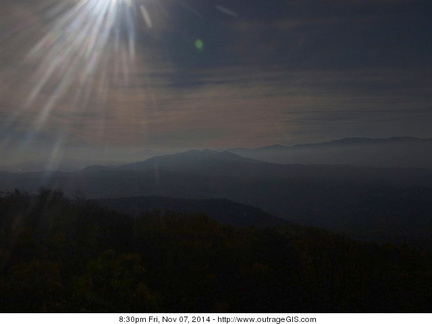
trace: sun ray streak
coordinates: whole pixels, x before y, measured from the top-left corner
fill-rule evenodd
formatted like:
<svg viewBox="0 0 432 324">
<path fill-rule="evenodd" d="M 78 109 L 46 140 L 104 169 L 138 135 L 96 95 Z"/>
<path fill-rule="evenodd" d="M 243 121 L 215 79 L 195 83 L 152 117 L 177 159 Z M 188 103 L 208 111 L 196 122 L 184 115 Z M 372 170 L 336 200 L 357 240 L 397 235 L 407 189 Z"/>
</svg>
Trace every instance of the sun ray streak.
<svg viewBox="0 0 432 324">
<path fill-rule="evenodd" d="M 120 49 L 118 30 L 116 23 L 121 19 L 125 19 L 127 28 L 126 45 L 129 55 L 127 61 L 134 61 L 136 54 L 136 35 L 132 13 L 133 7 L 131 1 L 119 0 L 80 0 L 70 8 L 61 14 L 53 24 L 49 31 L 27 54 L 26 61 L 38 65 L 33 77 L 34 85 L 18 115 L 31 108 L 39 99 L 43 100 L 45 91 L 53 94 L 46 101 L 34 123 L 37 129 L 41 128 L 60 99 L 71 91 L 75 91 L 77 100 L 82 96 L 87 98 L 91 96 L 94 81 L 104 70 L 104 66 L 107 62 L 106 58 L 114 53 L 107 53 L 110 40 L 113 39 L 117 42 L 115 48 Z M 99 94 L 107 92 L 98 90 Z"/>
<path fill-rule="evenodd" d="M 152 21 L 150 16 L 147 10 L 144 5 L 141 5 L 140 8 L 142 15 L 143 18 L 149 28 L 152 28 Z"/>
<path fill-rule="evenodd" d="M 164 17 L 170 14 L 162 5 L 163 1 L 151 0 L 70 0 L 70 1 L 48 5 L 44 10 L 49 10 L 51 16 L 47 23 L 49 27 L 41 38 L 27 53 L 25 63 L 34 69 L 22 104 L 11 118 L 11 125 L 17 120 L 27 120 L 32 127 L 25 145 L 31 145 L 31 138 L 56 127 L 56 121 L 61 119 L 63 115 L 84 112 L 88 109 L 110 109 L 115 104 L 108 101 L 111 97 L 115 100 L 123 95 L 111 90 L 118 85 L 126 88 L 134 77 L 137 58 L 146 58 L 146 53 L 154 48 L 147 49 L 142 43 L 145 39 L 151 40 L 150 46 L 159 45 L 169 24 L 165 24 Z M 182 1 L 178 1 L 186 11 L 203 19 L 201 12 Z M 218 4 L 214 9 L 233 17 L 238 17 L 237 13 Z M 146 94 L 157 106 L 157 98 L 150 89 Z M 150 75 L 145 75 L 149 89 L 151 84 Z M 169 51 L 167 51 L 167 63 L 172 62 Z M 150 33 L 150 37 L 142 37 L 142 33 Z M 155 10 L 159 14 L 153 16 Z M 202 44 L 198 47 L 202 50 Z"/>
<path fill-rule="evenodd" d="M 227 15 L 237 18 L 238 16 L 238 14 L 232 10 L 231 10 L 220 5 L 216 5 L 215 8 L 221 12 Z"/>
</svg>

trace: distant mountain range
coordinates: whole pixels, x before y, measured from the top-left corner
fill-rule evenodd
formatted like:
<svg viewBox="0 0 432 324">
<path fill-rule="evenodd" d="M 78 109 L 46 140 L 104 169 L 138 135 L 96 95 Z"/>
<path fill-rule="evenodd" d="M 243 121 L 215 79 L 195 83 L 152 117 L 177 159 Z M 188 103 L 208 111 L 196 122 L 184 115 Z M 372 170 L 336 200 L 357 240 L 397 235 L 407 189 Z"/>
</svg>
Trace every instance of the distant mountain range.
<svg viewBox="0 0 432 324">
<path fill-rule="evenodd" d="M 80 153 L 73 154 L 46 160 L 42 159 L 0 166 L 0 170 L 6 172 L 22 172 L 63 171 L 68 172 L 79 171 L 91 164 L 97 164 L 107 167 L 117 167 L 123 165 L 122 170 L 138 170 L 154 168 L 186 171 L 186 165 L 192 165 L 200 159 L 201 166 L 207 162 L 206 169 L 216 160 L 215 168 L 225 163 L 225 167 L 229 167 L 230 163 L 239 162 L 251 164 L 258 161 L 276 164 L 332 165 L 350 165 L 355 166 L 421 168 L 432 169 L 432 139 L 423 139 L 411 137 L 398 137 L 379 139 L 365 138 L 359 137 L 357 138 L 345 138 L 327 142 L 308 144 L 300 144 L 291 146 L 279 145 L 274 145 L 257 148 L 235 148 L 219 152 L 209 150 L 180 152 L 176 150 L 178 154 L 147 149 L 118 156 L 112 155 L 104 157 L 104 151 L 99 154 L 93 152 L 91 155 Z M 86 156 L 80 159 L 79 156 Z"/>
<path fill-rule="evenodd" d="M 45 159 L 42 151 L 37 157 L 31 160 L 8 164 L 3 164 L 5 161 L 0 161 L 0 170 L 7 172 L 31 172 L 54 171 L 60 171 L 71 172 L 80 170 L 92 164 L 97 164 L 114 167 L 117 166 L 134 161 L 142 161 L 150 158 L 156 156 L 168 154 L 167 152 L 146 149 L 131 153 L 126 153 L 119 150 L 110 152 L 111 151 L 105 152 L 105 150 L 96 149 L 92 150 L 89 147 L 85 150 L 75 150 L 71 152 L 67 152 L 66 154 L 53 157 L 48 153 L 45 154 Z"/>
<path fill-rule="evenodd" d="M 354 137 L 350 137 L 352 138 L 347 138 L 339 139 L 327 142 L 319 143 L 294 145 L 294 147 L 314 146 L 337 145 L 372 145 L 385 144 L 416 143 L 432 143 L 432 138 L 401 137 L 379 138 Z"/>
<path fill-rule="evenodd" d="M 130 197 L 171 197 L 177 199 L 215 199 L 212 204 L 216 202 L 223 204 L 221 199 L 227 199 L 237 203 L 256 207 L 271 215 L 300 224 L 319 227 L 347 234 L 356 238 L 395 241 L 430 240 L 432 229 L 432 169 L 383 168 L 336 165 L 286 165 L 263 162 L 239 156 L 231 152 L 206 151 L 192 151 L 152 158 L 142 162 L 113 167 L 94 165 L 75 172 L 0 173 L 0 190 L 7 191 L 16 188 L 35 193 L 40 186 L 59 189 L 72 196 L 79 192 L 92 199 L 110 199 Z M 200 212 L 197 202 L 186 208 L 183 200 L 165 200 L 159 203 L 174 206 L 180 210 Z M 222 210 L 233 217 L 238 217 L 239 213 L 231 213 L 238 208 L 233 206 Z M 147 198 L 138 198 L 145 199 L 134 206 L 151 206 Z M 122 203 L 127 209 L 134 204 L 124 199 Z"/>
<path fill-rule="evenodd" d="M 238 148 L 229 150 L 232 152 L 247 158 L 250 158 L 272 163 L 291 164 L 318 164 L 335 165 L 339 164 L 363 166 L 388 167 L 403 167 L 426 168 L 432 169 L 432 138 L 427 139 L 423 139 L 411 137 L 396 137 L 392 138 L 381 139 L 361 138 L 348 138 L 327 142 L 311 144 L 304 144 L 291 146 L 277 145 L 268 146 L 254 149 Z"/>
<path fill-rule="evenodd" d="M 160 170 L 178 172 L 191 172 L 195 173 L 204 172 L 207 174 L 210 172 L 219 172 L 240 166 L 262 165 L 262 162 L 242 157 L 238 155 L 227 151 L 221 152 L 206 150 L 191 150 L 185 152 L 168 155 L 153 157 L 143 162 L 141 162 L 124 165 L 118 168 L 119 170 L 136 171 Z"/>
</svg>

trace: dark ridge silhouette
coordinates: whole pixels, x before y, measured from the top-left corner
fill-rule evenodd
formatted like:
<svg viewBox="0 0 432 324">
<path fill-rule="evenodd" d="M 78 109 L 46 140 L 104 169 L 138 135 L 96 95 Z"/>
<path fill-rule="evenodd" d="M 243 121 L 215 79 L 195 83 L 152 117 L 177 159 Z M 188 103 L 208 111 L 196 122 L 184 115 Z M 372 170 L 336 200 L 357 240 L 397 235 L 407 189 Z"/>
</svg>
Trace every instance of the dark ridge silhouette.
<svg viewBox="0 0 432 324">
<path fill-rule="evenodd" d="M 158 158 L 160 167 L 154 167 L 154 159 L 148 160 L 130 170 L 129 166 L 111 169 L 97 166 L 77 172 L 11 173 L 0 173 L 0 190 L 8 190 L 17 188 L 35 193 L 41 185 L 53 189 L 62 189 L 68 196 L 73 196 L 75 192 L 81 192 L 94 199 L 151 196 L 160 196 L 184 199 L 227 199 L 259 208 L 270 214 L 288 221 L 311 226 L 317 226 L 362 239 L 412 243 L 417 240 L 430 245 L 430 235 L 432 228 L 430 221 L 431 210 L 432 170 L 405 168 L 384 168 L 334 165 L 329 166 L 281 165 L 248 160 L 231 153 L 223 153 L 203 151 L 193 151 Z"/>
<path fill-rule="evenodd" d="M 195 150 L 151 158 L 145 161 L 121 166 L 115 169 L 120 171 L 153 172 L 165 171 L 190 174 L 211 177 L 246 177 L 250 179 L 261 178 L 276 178 L 283 179 L 295 177 L 314 177 L 334 180 L 336 181 L 366 183 L 375 181 L 381 183 L 408 185 L 432 185 L 432 171 L 412 168 L 382 168 L 345 165 L 311 165 L 291 164 L 287 165 L 265 162 L 242 157 L 236 154 L 228 152 L 202 151 Z"/>
<path fill-rule="evenodd" d="M 224 199 L 178 199 L 167 197 L 159 197 L 154 196 L 150 197 L 134 197 L 115 199 L 103 199 L 93 200 L 98 204 L 107 208 L 137 216 L 143 213 L 155 210 L 166 212 L 170 212 L 192 214 L 204 214 L 221 223 L 234 226 L 248 226 L 269 227 L 280 226 L 289 224 L 289 222 L 280 218 L 271 215 L 258 208 Z"/>
<path fill-rule="evenodd" d="M 215 168 L 223 167 L 227 168 L 247 164 L 262 164 L 262 161 L 256 161 L 252 159 L 245 158 L 228 151 L 221 152 L 206 150 L 191 150 L 185 152 L 161 156 L 154 157 L 142 162 L 127 164 L 117 168 L 121 170 L 139 171 L 143 171 L 157 169 L 168 171 L 177 171 L 186 172 L 195 171 L 217 167 Z"/>
<path fill-rule="evenodd" d="M 83 198 L 67 199 L 62 192 L 42 189 L 35 197 L 18 191 L 0 195 L 0 222 L 2 234 L 0 238 L 0 312 L 108 312 L 112 313 L 175 312 L 244 312 L 265 313 L 382 312 L 429 312 L 432 299 L 430 287 L 432 262 L 431 250 L 415 249 L 404 246 L 358 242 L 318 229 L 292 225 L 281 226 L 277 228 L 235 227 L 220 224 L 203 215 L 171 213 L 156 211 L 134 217 L 103 208 Z"/>
</svg>

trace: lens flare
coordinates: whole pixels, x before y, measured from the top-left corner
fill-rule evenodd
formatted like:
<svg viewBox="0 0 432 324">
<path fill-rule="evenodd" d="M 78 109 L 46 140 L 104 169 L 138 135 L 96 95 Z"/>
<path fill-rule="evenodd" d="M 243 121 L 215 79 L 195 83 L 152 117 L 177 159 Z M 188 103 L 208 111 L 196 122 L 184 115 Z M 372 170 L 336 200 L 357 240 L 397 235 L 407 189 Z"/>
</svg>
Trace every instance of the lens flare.
<svg viewBox="0 0 432 324">
<path fill-rule="evenodd" d="M 109 57 L 121 52 L 121 46 L 126 45 L 129 60 L 135 60 L 136 33 L 133 12 L 135 8 L 130 1 L 122 0 L 80 0 L 56 20 L 49 31 L 33 48 L 27 55 L 27 60 L 37 66 L 34 78 L 35 85 L 27 99 L 25 108 L 30 107 L 44 91 L 48 90 L 53 93 L 42 109 L 36 122 L 36 126 L 40 127 L 44 122 L 53 108 L 61 97 L 73 90 L 77 98 L 82 99 L 89 95 L 93 87 L 92 82 L 108 67 Z M 126 42 L 120 39 L 122 33 L 126 33 Z"/>
<path fill-rule="evenodd" d="M 65 112 L 74 116 L 90 114 L 106 108 L 106 104 L 112 97 L 110 90 L 119 86 L 126 90 L 137 66 L 143 67 L 147 51 L 144 39 L 159 42 L 171 25 L 166 17 L 169 12 L 164 4 L 176 5 L 188 15 L 193 15 L 193 19 L 202 18 L 203 14 L 182 1 L 176 2 L 157 0 L 71 0 L 59 2 L 52 0 L 46 0 L 42 9 L 44 17 L 43 35 L 28 52 L 25 59 L 25 64 L 31 67 L 34 72 L 23 88 L 26 92 L 21 105 L 7 123 L 11 125 L 22 119 L 30 120 L 31 128 L 22 144 L 24 150 L 31 146 L 33 140 L 49 127 L 56 128 L 55 118 Z M 73 125 L 68 128 L 55 131 L 59 139 L 54 146 L 52 154 L 58 156 L 59 149 L 74 133 Z M 221 6 L 213 8 L 226 15 L 237 17 L 236 12 Z M 204 39 L 195 39 L 195 49 L 204 53 Z M 106 135 L 105 120 L 97 126 L 101 136 Z M 152 89 L 144 89 L 140 87 L 137 91 L 147 95 L 153 96 Z M 150 33 L 154 36 L 141 38 L 141 33 Z M 170 60 L 169 55 L 159 55 Z M 140 75 L 141 79 L 150 77 Z M 123 94 L 116 93 L 117 98 Z M 167 62 L 168 70 L 171 62 Z"/>
<path fill-rule="evenodd" d="M 195 42 L 195 46 L 199 51 L 203 51 L 204 49 L 204 44 L 202 40 L 201 39 L 197 39 Z"/>
</svg>

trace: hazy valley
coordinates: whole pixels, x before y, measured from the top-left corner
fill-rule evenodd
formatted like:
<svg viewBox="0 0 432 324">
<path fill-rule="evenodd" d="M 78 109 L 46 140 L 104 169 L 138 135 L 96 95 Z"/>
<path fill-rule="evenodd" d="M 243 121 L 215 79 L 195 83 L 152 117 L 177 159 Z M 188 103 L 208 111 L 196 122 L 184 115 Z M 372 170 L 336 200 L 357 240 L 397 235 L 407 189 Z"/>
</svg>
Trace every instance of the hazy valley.
<svg viewBox="0 0 432 324">
<path fill-rule="evenodd" d="M 125 212 L 139 213 L 158 208 L 172 211 L 209 213 L 207 208 L 198 209 L 198 199 L 203 199 L 201 206 L 223 204 L 223 199 L 259 208 L 270 217 L 309 226 L 317 226 L 358 239 L 421 244 L 430 244 L 432 229 L 432 168 L 380 167 L 373 166 L 325 165 L 277 164 L 244 157 L 228 151 L 193 150 L 180 153 L 153 157 L 141 162 L 112 167 L 95 165 L 73 172 L 50 171 L 25 173 L 1 173 L 1 190 L 6 191 L 14 189 L 36 193 L 40 187 L 62 190 L 67 196 L 83 195 L 89 199 L 112 199 L 99 201 L 108 207 Z M 331 144 L 319 145 L 319 151 L 324 150 L 323 146 L 330 150 L 339 148 L 340 144 L 345 149 L 358 150 L 358 155 L 371 145 L 378 149 L 382 144 L 387 148 L 388 142 L 405 146 L 407 141 L 411 143 L 414 139 L 369 140 L 361 139 L 347 139 Z M 237 206 L 237 217 L 234 210 L 223 210 L 229 214 L 219 217 L 243 219 L 230 222 L 247 224 L 247 218 Z M 262 158 L 262 154 L 274 155 L 275 150 L 288 156 L 288 151 L 296 148 L 271 147 L 257 150 Z M 429 154 L 425 147 L 430 148 L 430 140 L 417 140 L 423 145 L 427 144 L 416 155 Z M 380 156 L 375 156 L 375 160 L 385 160 L 387 152 L 383 149 Z M 135 203 L 126 198 L 135 197 Z M 189 203 L 181 199 L 193 199 Z M 152 199 L 144 197 L 161 197 Z"/>
</svg>

